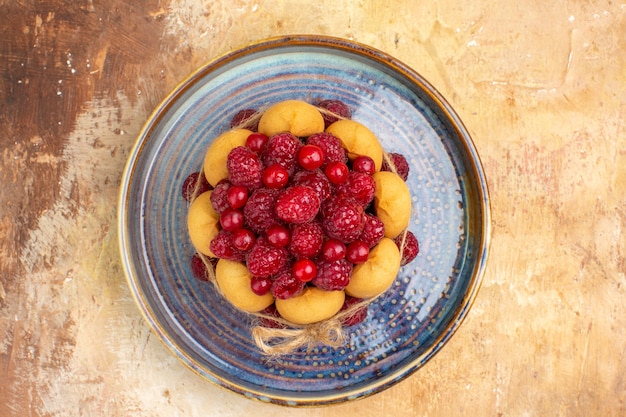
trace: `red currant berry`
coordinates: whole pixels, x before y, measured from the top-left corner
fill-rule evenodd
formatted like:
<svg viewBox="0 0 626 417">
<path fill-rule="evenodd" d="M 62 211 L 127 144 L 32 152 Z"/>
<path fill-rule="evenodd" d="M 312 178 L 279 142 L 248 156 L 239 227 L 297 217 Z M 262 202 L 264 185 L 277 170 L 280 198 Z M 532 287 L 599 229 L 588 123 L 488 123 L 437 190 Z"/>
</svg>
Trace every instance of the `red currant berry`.
<svg viewBox="0 0 626 417">
<path fill-rule="evenodd" d="M 312 171 L 316 169 L 321 167 L 324 162 L 324 152 L 320 147 L 315 145 L 308 144 L 301 147 L 298 152 L 298 161 L 301 167 L 307 170 Z"/>
<path fill-rule="evenodd" d="M 317 272 L 317 268 L 315 264 L 312 260 L 305 258 L 298 260 L 294 262 L 292 270 L 294 276 L 300 281 L 304 282 L 308 282 L 312 280 L 316 276 Z"/>
<path fill-rule="evenodd" d="M 344 183 L 347 179 L 349 174 L 349 168 L 345 163 L 341 162 L 331 162 L 325 167 L 324 171 L 326 175 L 330 182 L 336 185 Z"/>
<path fill-rule="evenodd" d="M 220 216 L 220 223 L 223 229 L 230 231 L 234 231 L 243 227 L 244 223 L 244 217 L 242 211 L 228 207 L 222 212 Z"/>
<path fill-rule="evenodd" d="M 337 239 L 330 238 L 323 244 L 322 249 L 322 255 L 325 260 L 330 261 L 335 261 L 344 258 L 346 254 L 346 247 L 344 243 Z"/>
<path fill-rule="evenodd" d="M 237 209 L 242 207 L 246 204 L 248 197 L 248 190 L 244 186 L 236 185 L 228 189 L 227 194 L 227 199 L 228 203 L 232 208 Z"/>
<path fill-rule="evenodd" d="M 232 238 L 233 242 L 233 246 L 237 249 L 241 251 L 247 251 L 252 248 L 256 240 L 256 236 L 250 229 L 241 228 L 234 231 Z"/>
<path fill-rule="evenodd" d="M 253 151 L 258 153 L 262 151 L 269 138 L 265 135 L 259 132 L 254 132 L 247 137 L 246 142 L 246 146 Z"/>
<path fill-rule="evenodd" d="M 252 291 L 257 295 L 262 296 L 266 294 L 270 291 L 272 284 L 271 278 L 265 277 L 260 277 L 252 276 L 250 283 Z"/>
<path fill-rule="evenodd" d="M 274 164 L 267 167 L 263 172 L 262 180 L 264 184 L 267 188 L 276 189 L 283 188 L 287 183 L 289 178 L 288 171 L 282 166 L 278 164 Z"/>
<path fill-rule="evenodd" d="M 278 247 L 285 247 L 290 243 L 291 239 L 291 235 L 289 229 L 281 225 L 276 224 L 269 227 L 266 232 L 267 239 L 269 243 L 273 246 Z"/>
<path fill-rule="evenodd" d="M 352 167 L 353 171 L 370 175 L 373 175 L 375 172 L 375 163 L 372 158 L 368 156 L 362 155 L 354 159 L 352 163 Z"/>
<path fill-rule="evenodd" d="M 351 243 L 347 246 L 346 253 L 346 259 L 352 263 L 357 264 L 363 263 L 368 260 L 369 252 L 369 246 L 363 241 L 358 240 Z"/>
</svg>

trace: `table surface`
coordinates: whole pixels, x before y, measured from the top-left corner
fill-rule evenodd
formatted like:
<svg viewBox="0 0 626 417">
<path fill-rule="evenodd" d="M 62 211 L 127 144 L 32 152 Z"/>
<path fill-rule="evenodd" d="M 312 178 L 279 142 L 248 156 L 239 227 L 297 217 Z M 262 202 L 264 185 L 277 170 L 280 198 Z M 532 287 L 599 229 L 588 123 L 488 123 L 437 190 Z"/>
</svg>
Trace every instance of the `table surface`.
<svg viewBox="0 0 626 417">
<path fill-rule="evenodd" d="M 427 0 L 377 1 L 236 0 L 232 1 L 168 0 L 52 2 L 0 2 L 0 333 L 0 416 L 237 416 L 259 413 L 270 416 L 316 416 L 334 412 L 346 416 L 585 416 L 620 416 L 626 414 L 626 239 L 626 5 L 607 0 L 589 2 L 528 0 L 521 2 Z M 203 380 L 177 361 L 149 330 L 133 301 L 119 261 L 116 225 L 116 200 L 123 167 L 142 124 L 164 96 L 193 70 L 214 57 L 265 37 L 295 33 L 329 34 L 371 45 L 402 60 L 431 82 L 455 108 L 472 135 L 483 162 L 491 195 L 492 219 L 491 251 L 481 290 L 465 322 L 446 346 L 416 374 L 375 396 L 327 408 L 288 409 L 246 399 Z"/>
</svg>

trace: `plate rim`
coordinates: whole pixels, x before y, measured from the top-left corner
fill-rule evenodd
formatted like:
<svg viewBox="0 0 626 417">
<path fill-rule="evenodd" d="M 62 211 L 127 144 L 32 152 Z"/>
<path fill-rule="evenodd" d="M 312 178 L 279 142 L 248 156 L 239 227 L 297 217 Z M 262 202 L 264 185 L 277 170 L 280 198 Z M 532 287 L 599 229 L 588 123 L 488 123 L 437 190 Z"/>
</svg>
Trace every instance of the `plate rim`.
<svg viewBox="0 0 626 417">
<path fill-rule="evenodd" d="M 297 34 L 265 38 L 227 52 L 208 61 L 192 72 L 175 86 L 150 113 L 138 134 L 129 154 L 122 173 L 117 204 L 117 226 L 119 251 L 125 276 L 135 303 L 150 329 L 171 354 L 193 372 L 223 389 L 240 394 L 247 398 L 280 405 L 300 407 L 330 405 L 367 397 L 382 391 L 409 377 L 436 355 L 456 332 L 466 318 L 480 290 L 487 263 L 491 238 L 491 210 L 488 186 L 480 157 L 471 136 L 457 113 L 439 91 L 416 71 L 396 58 L 376 48 L 356 41 L 324 35 Z M 288 391 L 281 390 L 281 396 L 271 396 L 259 389 L 254 391 L 213 374 L 189 355 L 175 342 L 155 316 L 149 302 L 139 288 L 132 261 L 128 256 L 130 244 L 126 237 L 128 228 L 126 208 L 129 197 L 128 191 L 138 158 L 161 119 L 185 92 L 211 72 L 252 52 L 270 51 L 293 46 L 310 46 L 342 51 L 366 57 L 399 74 L 418 86 L 437 106 L 432 110 L 441 111 L 454 130 L 469 158 L 470 168 L 477 181 L 474 185 L 478 194 L 476 200 L 480 203 L 481 237 L 477 243 L 471 280 L 452 319 L 427 350 L 405 366 L 374 380 L 363 389 L 354 390 L 348 389 L 332 393 L 325 391 L 315 393 L 328 393 L 310 398 L 296 395 L 288 395 Z"/>
</svg>

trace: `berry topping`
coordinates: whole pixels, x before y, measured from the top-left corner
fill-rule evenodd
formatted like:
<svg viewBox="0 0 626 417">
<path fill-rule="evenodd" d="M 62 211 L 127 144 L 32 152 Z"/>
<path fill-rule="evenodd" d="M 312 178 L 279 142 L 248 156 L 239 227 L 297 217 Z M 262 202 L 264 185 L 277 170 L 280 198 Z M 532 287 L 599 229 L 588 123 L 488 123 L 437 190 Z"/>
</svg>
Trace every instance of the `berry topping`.
<svg viewBox="0 0 626 417">
<path fill-rule="evenodd" d="M 363 230 L 365 219 L 363 207 L 353 199 L 345 196 L 337 196 L 327 199 L 322 208 L 322 212 L 323 216 L 322 225 L 327 235 L 345 242 L 351 242 L 355 240 L 359 237 Z"/>
<path fill-rule="evenodd" d="M 308 282 L 312 280 L 315 276 L 317 272 L 317 268 L 315 263 L 312 260 L 305 258 L 298 260 L 294 262 L 292 270 L 293 275 L 300 281 L 304 282 Z"/>
<path fill-rule="evenodd" d="M 233 233 L 226 230 L 221 230 L 212 240 L 210 244 L 210 250 L 218 258 L 236 261 L 242 261 L 246 258 L 244 252 L 237 249 L 233 243 Z"/>
<path fill-rule="evenodd" d="M 233 242 L 233 246 L 237 249 L 244 252 L 250 250 L 254 244 L 256 240 L 256 236 L 250 229 L 240 228 L 233 232 L 232 240 Z"/>
<path fill-rule="evenodd" d="M 323 165 L 324 161 L 324 153 L 322 149 L 318 146 L 310 144 L 302 146 L 298 152 L 298 162 L 301 167 L 305 169 L 310 171 L 315 170 L 319 168 Z"/>
<path fill-rule="evenodd" d="M 262 296 L 266 294 L 271 290 L 272 282 L 271 278 L 265 277 L 261 277 L 253 276 L 250 283 L 252 291 L 257 295 Z"/>
<path fill-rule="evenodd" d="M 324 170 L 325 174 L 330 182 L 336 185 L 344 183 L 348 178 L 350 172 L 348 167 L 345 163 L 341 162 L 331 162 L 326 165 Z"/>
<path fill-rule="evenodd" d="M 375 191 L 375 182 L 372 176 L 364 173 L 354 172 L 350 172 L 347 179 L 344 183 L 337 185 L 337 192 L 340 194 L 344 194 L 352 197 L 365 208 L 373 199 Z"/>
<path fill-rule="evenodd" d="M 243 209 L 246 225 L 252 230 L 257 233 L 262 233 L 270 226 L 275 223 L 280 223 L 274 213 L 274 205 L 279 193 L 279 191 L 265 188 L 261 188 L 253 191 Z"/>
<path fill-rule="evenodd" d="M 396 153 L 388 153 L 387 155 L 388 159 L 384 157 L 381 170 L 395 172 L 405 181 L 407 180 L 409 172 L 409 167 L 408 163 L 406 159 L 402 154 Z"/>
<path fill-rule="evenodd" d="M 284 226 L 278 224 L 274 224 L 268 228 L 266 232 L 266 236 L 268 241 L 272 246 L 279 247 L 285 247 L 290 243 L 291 239 L 291 234 L 288 228 Z"/>
<path fill-rule="evenodd" d="M 242 211 L 240 210 L 229 207 L 223 211 L 220 215 L 220 223 L 223 229 L 229 231 L 234 231 L 243 227 L 244 223 L 244 216 Z"/>
<path fill-rule="evenodd" d="M 346 247 L 344 243 L 338 239 L 330 238 L 323 244 L 322 251 L 322 255 L 325 260 L 330 261 L 335 261 L 344 258 L 346 254 Z"/>
<path fill-rule="evenodd" d="M 258 120 L 253 123 L 253 118 L 257 113 L 257 111 L 253 109 L 242 109 L 235 114 L 231 120 L 230 125 L 232 129 L 236 127 L 241 128 L 246 128 L 252 130 L 257 130 Z"/>
<path fill-rule="evenodd" d="M 355 158 L 352 162 L 352 167 L 353 171 L 367 174 L 371 175 L 375 173 L 375 164 L 374 160 L 370 157 L 365 155 L 362 155 Z"/>
<path fill-rule="evenodd" d="M 364 321 L 367 316 L 368 308 L 367 304 L 357 309 L 351 314 L 343 319 L 342 324 L 347 327 L 355 325 L 360 323 Z M 346 296 L 344 303 L 340 311 L 345 311 L 352 308 L 357 304 L 364 300 L 354 297 Z"/>
<path fill-rule="evenodd" d="M 262 186 L 262 179 L 263 165 L 257 154 L 249 148 L 243 146 L 239 146 L 231 150 L 227 158 L 227 167 L 229 174 L 229 180 L 234 185 L 240 185 L 252 189 L 258 188 Z"/>
<path fill-rule="evenodd" d="M 358 239 L 368 244 L 369 248 L 373 247 L 380 242 L 380 241 L 384 236 L 384 225 L 382 221 L 377 217 L 366 213 L 365 218 L 363 230 L 361 234 Z"/>
<path fill-rule="evenodd" d="M 337 162 L 347 163 L 347 155 L 339 138 L 327 132 L 320 132 L 309 136 L 306 142 L 308 144 L 317 146 L 322 149 L 324 156 L 324 163 Z"/>
<path fill-rule="evenodd" d="M 275 298 L 282 299 L 287 299 L 295 296 L 301 293 L 305 286 L 305 282 L 299 280 L 294 275 L 291 268 L 286 268 L 276 275 L 272 284 L 271 291 Z"/>
<path fill-rule="evenodd" d="M 186 177 L 186 179 L 184 180 L 181 192 L 183 197 L 187 201 L 191 201 L 194 194 L 199 195 L 211 189 L 210 185 L 207 181 L 205 177 L 198 172 L 194 172 Z"/>
<path fill-rule="evenodd" d="M 248 197 L 248 191 L 244 186 L 236 185 L 238 186 L 233 186 L 228 189 L 226 197 L 229 206 L 235 209 L 242 208 L 246 204 Z"/>
<path fill-rule="evenodd" d="M 259 153 L 263 150 L 268 140 L 268 136 L 259 132 L 254 132 L 247 137 L 246 142 L 246 146 L 253 151 Z"/>
<path fill-rule="evenodd" d="M 311 221 L 317 214 L 320 207 L 320 201 L 316 191 L 306 186 L 295 185 L 288 188 L 281 192 L 276 201 L 275 206 L 275 213 L 280 220 L 290 223 L 305 223 Z"/>
<path fill-rule="evenodd" d="M 291 242 L 288 248 L 292 255 L 298 258 L 314 258 L 320 251 L 324 240 L 323 231 L 321 224 L 315 221 L 302 224 L 297 224 L 292 227 L 291 238 Z"/>
<path fill-rule="evenodd" d="M 287 170 L 282 165 L 274 164 L 267 167 L 263 172 L 262 180 L 264 185 L 269 188 L 276 189 L 282 188 L 288 183 L 289 177 Z"/>
<path fill-rule="evenodd" d="M 341 290 L 345 288 L 349 283 L 353 267 L 351 263 L 345 259 L 341 259 L 334 261 L 327 261 L 322 259 L 317 262 L 317 273 L 311 282 L 317 287 L 323 290 L 330 291 Z"/>
<path fill-rule="evenodd" d="M 352 263 L 357 264 L 363 263 L 368 260 L 369 252 L 369 246 L 364 241 L 357 240 L 348 244 L 346 251 L 346 259 Z"/>
<path fill-rule="evenodd" d="M 395 242 L 398 248 L 402 250 L 401 267 L 412 261 L 419 253 L 419 243 L 415 235 L 411 231 L 407 231 L 406 234 L 402 233 L 394 239 Z"/>
<path fill-rule="evenodd" d="M 288 252 L 283 248 L 279 248 L 272 246 L 263 238 L 258 238 L 255 244 L 246 256 L 246 260 L 248 269 L 253 276 L 262 277 L 270 277 L 285 267 L 288 262 Z"/>
<path fill-rule="evenodd" d="M 352 115 L 350 108 L 346 104 L 341 101 L 328 99 L 329 100 L 323 100 L 317 103 L 317 106 L 323 109 L 327 110 L 327 112 L 322 111 L 322 115 L 325 123 L 325 127 L 329 127 L 328 126 L 341 118 L 346 119 L 350 119 Z"/>
<path fill-rule="evenodd" d="M 301 185 L 310 187 L 316 191 L 321 203 L 331 194 L 331 183 L 323 172 L 319 170 L 311 171 L 302 170 L 297 172 L 296 172 L 292 178 L 292 185 Z"/>
<path fill-rule="evenodd" d="M 226 209 L 230 207 L 227 196 L 229 190 L 232 186 L 232 184 L 226 180 L 221 180 L 215 187 L 215 188 L 211 194 L 210 198 L 212 206 L 216 212 L 221 213 Z"/>
<path fill-rule="evenodd" d="M 262 160 L 266 167 L 277 163 L 287 169 L 289 175 L 292 175 L 297 165 L 297 156 L 301 143 L 297 137 L 288 132 L 284 132 L 271 136 L 268 140 L 262 153 Z"/>
</svg>

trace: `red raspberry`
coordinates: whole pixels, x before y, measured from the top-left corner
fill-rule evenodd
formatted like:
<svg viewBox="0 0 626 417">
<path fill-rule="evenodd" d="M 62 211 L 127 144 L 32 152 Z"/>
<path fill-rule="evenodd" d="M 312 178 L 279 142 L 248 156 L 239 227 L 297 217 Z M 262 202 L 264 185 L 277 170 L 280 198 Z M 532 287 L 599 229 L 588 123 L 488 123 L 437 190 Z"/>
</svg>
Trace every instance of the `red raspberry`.
<svg viewBox="0 0 626 417">
<path fill-rule="evenodd" d="M 339 194 L 343 194 L 351 196 L 364 207 L 368 206 L 373 199 L 375 191 L 375 182 L 372 176 L 364 173 L 354 172 L 350 172 L 347 179 L 344 183 L 338 185 L 336 189 Z"/>
<path fill-rule="evenodd" d="M 253 191 L 243 209 L 245 221 L 249 228 L 258 234 L 263 232 L 270 226 L 276 223 L 280 223 L 274 212 L 274 205 L 279 194 L 279 190 L 273 190 L 265 188 L 261 188 Z"/>
<path fill-rule="evenodd" d="M 226 230 L 221 230 L 213 239 L 210 244 L 210 251 L 219 258 L 239 262 L 245 260 L 245 253 L 237 249 L 233 244 L 233 233 Z"/>
<path fill-rule="evenodd" d="M 325 174 L 320 170 L 310 171 L 303 170 L 295 173 L 292 179 L 292 184 L 297 185 L 308 186 L 316 191 L 321 203 L 331 194 L 331 184 Z"/>
<path fill-rule="evenodd" d="M 247 268 L 253 276 L 262 277 L 269 277 L 275 274 L 286 266 L 288 262 L 288 254 L 286 250 L 287 249 L 271 246 L 263 236 L 257 239 L 255 244 L 249 252 L 246 257 Z"/>
<path fill-rule="evenodd" d="M 280 299 L 287 299 L 300 294 L 303 290 L 306 283 L 297 279 L 294 275 L 291 268 L 286 268 L 277 274 L 272 283 L 271 291 L 275 298 Z"/>
<path fill-rule="evenodd" d="M 290 223 L 300 224 L 311 221 L 318 213 L 320 206 L 320 201 L 316 191 L 306 186 L 296 185 L 288 188 L 281 192 L 276 201 L 274 209 L 276 214 L 280 220 Z"/>
<path fill-rule="evenodd" d="M 318 260 L 317 265 L 317 274 L 311 282 L 317 287 L 323 290 L 330 291 L 341 290 L 345 288 L 349 283 L 353 265 L 344 258 L 333 261 L 327 261 L 323 259 Z"/>
<path fill-rule="evenodd" d="M 254 117 L 257 115 L 257 111 L 253 109 L 243 109 L 238 112 L 233 117 L 230 122 L 230 128 L 245 128 L 254 131 L 256 131 L 258 127 L 258 118 Z"/>
<path fill-rule="evenodd" d="M 211 189 L 211 187 L 204 176 L 199 172 L 195 172 L 187 176 L 187 177 L 184 181 L 181 192 L 183 197 L 186 201 L 190 201 L 196 191 L 197 191 L 197 196 Z"/>
<path fill-rule="evenodd" d="M 315 221 L 307 223 L 293 225 L 291 236 L 291 242 L 287 248 L 295 258 L 314 258 L 320 251 L 324 241 L 323 230 L 321 224 Z"/>
<path fill-rule="evenodd" d="M 276 309 L 275 304 L 271 304 L 270 306 L 260 312 L 264 315 L 259 318 L 259 325 L 263 327 L 270 328 L 285 328 L 286 326 L 276 320 L 273 320 L 272 317 L 279 319 L 280 315 Z"/>
<path fill-rule="evenodd" d="M 329 133 L 325 132 L 320 132 L 309 136 L 306 142 L 308 144 L 315 145 L 322 149 L 324 156 L 324 164 L 331 162 L 340 162 L 347 163 L 347 155 L 340 140 L 340 139 Z"/>
<path fill-rule="evenodd" d="M 390 165 L 386 158 L 383 159 L 381 170 L 386 171 L 394 172 L 394 167 L 396 173 L 405 181 L 407 180 L 409 172 L 409 167 L 408 163 L 406 159 L 402 154 L 396 153 L 388 153 L 387 156 L 393 165 L 393 167 Z"/>
<path fill-rule="evenodd" d="M 263 185 L 262 181 L 263 165 L 257 154 L 250 149 L 244 146 L 240 146 L 231 150 L 227 158 L 227 167 L 229 174 L 229 180 L 234 185 L 240 185 L 250 189 L 256 189 Z"/>
<path fill-rule="evenodd" d="M 405 265 L 412 261 L 418 255 L 419 251 L 419 243 L 416 237 L 411 231 L 407 231 L 404 240 L 404 245 L 402 241 L 404 233 L 402 233 L 394 239 L 395 242 L 398 248 L 402 250 L 401 266 Z"/>
<path fill-rule="evenodd" d="M 368 311 L 368 305 L 363 305 L 363 306 L 354 311 L 353 313 L 346 317 L 342 319 L 342 324 L 347 327 L 352 326 L 358 324 L 362 322 L 366 319 Z M 350 296 L 346 296 L 344 303 L 341 309 L 342 312 L 347 310 L 351 308 L 364 300 Z"/>
<path fill-rule="evenodd" d="M 227 180 L 221 180 L 215 187 L 210 197 L 210 199 L 212 206 L 217 212 L 221 214 L 225 210 L 230 207 L 228 199 L 228 191 L 232 188 L 232 184 Z"/>
<path fill-rule="evenodd" d="M 208 274 L 207 267 L 201 257 L 197 253 L 192 256 L 191 261 L 191 269 L 194 276 L 197 280 L 205 282 L 208 281 Z"/>
<path fill-rule="evenodd" d="M 363 230 L 361 234 L 358 239 L 365 242 L 371 248 L 378 244 L 384 236 L 384 224 L 378 217 L 365 213 L 365 220 Z"/>
<path fill-rule="evenodd" d="M 285 168 L 290 176 L 293 174 L 298 163 L 297 158 L 298 152 L 302 144 L 297 137 L 288 132 L 276 134 L 269 138 L 261 155 L 261 158 L 266 167 L 275 164 L 279 164 Z"/>
<path fill-rule="evenodd" d="M 328 126 L 341 118 L 345 119 L 349 119 L 352 117 L 352 113 L 350 109 L 344 102 L 337 100 L 327 99 L 329 100 L 323 100 L 317 103 L 317 106 L 323 109 L 327 110 L 331 113 L 321 112 L 325 122 L 325 127 L 329 127 Z"/>
<path fill-rule="evenodd" d="M 324 230 L 328 236 L 338 239 L 344 242 L 351 242 L 357 239 L 362 233 L 365 221 L 365 215 L 363 207 L 353 199 L 344 195 L 340 195 L 327 199 L 322 208 L 322 213 L 323 217 L 322 224 Z"/>
</svg>

